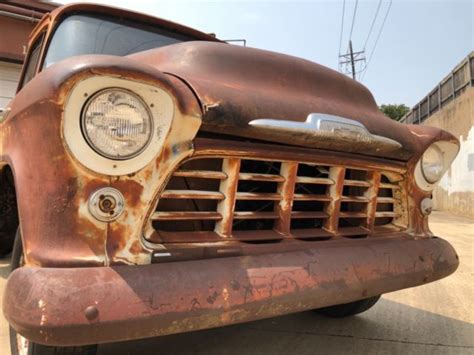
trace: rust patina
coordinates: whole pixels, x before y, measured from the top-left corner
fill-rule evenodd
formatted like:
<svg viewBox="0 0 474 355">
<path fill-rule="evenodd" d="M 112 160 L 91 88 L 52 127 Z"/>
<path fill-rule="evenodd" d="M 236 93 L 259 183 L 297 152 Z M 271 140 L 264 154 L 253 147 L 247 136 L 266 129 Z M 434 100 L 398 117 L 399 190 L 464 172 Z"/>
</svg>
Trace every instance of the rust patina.
<svg viewBox="0 0 474 355">
<path fill-rule="evenodd" d="M 353 301 L 434 281 L 456 271 L 458 256 L 448 243 L 432 235 L 428 227 L 428 218 L 420 209 L 421 201 L 431 195 L 416 185 L 414 174 L 416 164 L 429 145 L 439 140 L 457 142 L 452 135 L 434 127 L 403 125 L 386 118 L 380 111 L 367 88 L 332 70 L 306 60 L 262 50 L 232 46 L 199 31 L 145 15 L 89 4 L 76 4 L 60 8 L 45 16 L 31 35 L 31 43 L 44 32 L 46 44 L 62 19 L 70 13 L 105 14 L 162 27 L 197 39 L 123 57 L 99 55 L 76 56 L 57 63 L 39 73 L 18 92 L 0 126 L 0 157 L 4 175 L 12 169 L 26 265 L 13 272 L 8 281 L 2 310 L 12 326 L 25 337 L 42 344 L 73 345 L 125 340 L 208 328 Z M 112 77 L 148 84 L 162 89 L 173 98 L 175 116 L 161 153 L 140 170 L 124 176 L 105 176 L 86 167 L 73 157 L 63 138 L 63 116 L 69 93 L 78 83 L 92 77 Z M 203 177 L 221 180 L 218 191 L 203 197 L 219 199 L 217 210 L 200 216 L 216 220 L 215 230 L 188 234 L 158 233 L 150 221 L 177 168 L 184 162 L 212 157 L 223 158 L 222 170 L 197 172 Z M 250 126 L 249 121 L 264 118 L 302 122 L 312 112 L 341 116 L 362 123 L 371 133 L 399 142 L 402 147 L 386 151 L 336 141 L 310 140 Z M 299 163 L 329 167 L 328 179 L 333 183 L 323 198 L 325 222 L 318 231 L 324 238 L 312 240 L 291 231 L 292 208 Z M 272 230 L 246 231 L 245 240 L 232 230 L 238 184 L 241 178 L 279 182 L 275 197 L 279 202 L 273 211 L 256 211 L 239 217 L 254 219 L 266 213 L 277 220 Z M 367 209 L 359 214 L 367 220 L 356 229 L 338 230 L 346 169 L 367 170 L 367 180 L 373 182 L 362 200 L 367 202 Z M 93 192 L 102 187 L 114 187 L 124 195 L 126 211 L 113 222 L 100 222 L 87 212 L 87 201 Z M 384 184 L 397 187 L 392 197 L 380 197 L 397 202 L 390 215 L 397 215 L 396 222 L 384 229 L 374 227 L 378 189 Z M 243 158 L 282 162 L 279 175 L 240 173 Z M 393 183 L 381 181 L 382 172 L 393 178 Z M 182 200 L 187 192 L 167 193 Z M 44 45 L 40 53 L 43 60 L 47 49 Z M 157 254 L 171 256 L 163 261 Z"/>
</svg>

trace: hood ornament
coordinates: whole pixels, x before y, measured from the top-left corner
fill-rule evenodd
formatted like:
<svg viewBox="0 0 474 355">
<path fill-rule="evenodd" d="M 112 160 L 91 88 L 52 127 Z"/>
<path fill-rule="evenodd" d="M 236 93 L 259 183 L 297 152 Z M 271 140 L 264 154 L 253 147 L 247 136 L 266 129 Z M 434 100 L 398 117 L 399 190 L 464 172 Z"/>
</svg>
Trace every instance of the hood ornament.
<svg viewBox="0 0 474 355">
<path fill-rule="evenodd" d="M 367 129 L 362 123 L 354 120 L 333 115 L 318 113 L 312 113 L 307 116 L 306 122 L 298 122 L 285 120 L 271 119 L 258 119 L 250 121 L 248 124 L 254 127 L 274 131 L 279 134 L 296 134 L 306 136 L 305 138 L 312 138 L 328 140 L 340 139 L 345 140 L 351 140 L 355 143 L 366 144 L 376 149 L 378 145 L 381 148 L 397 149 L 403 147 L 400 143 L 392 139 L 372 134 Z"/>
</svg>

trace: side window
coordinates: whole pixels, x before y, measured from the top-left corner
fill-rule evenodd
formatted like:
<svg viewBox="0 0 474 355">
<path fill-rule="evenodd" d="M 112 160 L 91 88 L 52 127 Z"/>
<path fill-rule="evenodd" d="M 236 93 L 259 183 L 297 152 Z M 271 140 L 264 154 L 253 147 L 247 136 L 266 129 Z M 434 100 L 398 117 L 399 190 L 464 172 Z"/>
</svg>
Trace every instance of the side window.
<svg viewBox="0 0 474 355">
<path fill-rule="evenodd" d="M 44 34 L 42 34 L 36 41 L 32 46 L 26 67 L 24 76 L 21 87 L 25 85 L 34 77 L 40 54 L 43 40 L 44 38 Z"/>
</svg>

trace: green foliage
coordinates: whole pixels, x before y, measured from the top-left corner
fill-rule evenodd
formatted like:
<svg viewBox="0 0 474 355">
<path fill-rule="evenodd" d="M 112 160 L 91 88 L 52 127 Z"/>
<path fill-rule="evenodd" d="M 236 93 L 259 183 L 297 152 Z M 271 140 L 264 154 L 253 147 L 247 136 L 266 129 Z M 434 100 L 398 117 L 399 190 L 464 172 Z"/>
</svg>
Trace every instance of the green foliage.
<svg viewBox="0 0 474 355">
<path fill-rule="evenodd" d="M 399 121 L 404 115 L 410 111 L 409 107 L 403 104 L 390 104 L 386 105 L 381 105 L 379 109 L 387 116 L 394 120 Z"/>
</svg>

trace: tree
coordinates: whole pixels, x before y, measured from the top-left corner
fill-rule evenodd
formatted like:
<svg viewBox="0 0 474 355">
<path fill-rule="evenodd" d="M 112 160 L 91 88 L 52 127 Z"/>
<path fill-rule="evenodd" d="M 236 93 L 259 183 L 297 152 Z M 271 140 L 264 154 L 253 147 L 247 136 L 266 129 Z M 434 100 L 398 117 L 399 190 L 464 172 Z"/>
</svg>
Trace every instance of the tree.
<svg viewBox="0 0 474 355">
<path fill-rule="evenodd" d="M 396 121 L 399 121 L 404 115 L 410 111 L 409 107 L 403 104 L 389 104 L 387 105 L 382 105 L 380 106 L 380 110 L 387 116 Z"/>
</svg>

